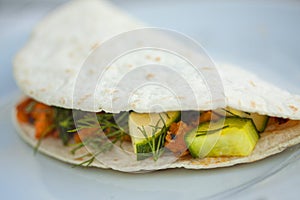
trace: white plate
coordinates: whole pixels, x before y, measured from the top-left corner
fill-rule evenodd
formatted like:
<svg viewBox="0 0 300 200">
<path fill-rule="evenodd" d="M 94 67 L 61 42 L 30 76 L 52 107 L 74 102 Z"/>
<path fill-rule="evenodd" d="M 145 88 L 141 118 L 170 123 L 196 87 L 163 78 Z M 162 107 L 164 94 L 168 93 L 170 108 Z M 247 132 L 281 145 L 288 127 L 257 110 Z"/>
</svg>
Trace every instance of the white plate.
<svg viewBox="0 0 300 200">
<path fill-rule="evenodd" d="M 0 53 L 5 59 L 0 60 L 2 66 L 0 84 L 0 125 L 1 129 L 0 152 L 0 191 L 1 199 L 90 199 L 185 199 L 217 198 L 280 199 L 295 199 L 299 195 L 300 175 L 299 146 L 293 148 L 273 157 L 254 163 L 221 169 L 196 171 L 179 169 L 162 171 L 145 174 L 127 174 L 108 170 L 76 168 L 39 154 L 34 156 L 32 148 L 23 143 L 12 126 L 10 113 L 18 94 L 9 95 L 15 88 L 11 74 L 11 60 L 14 53 L 21 47 L 34 23 L 51 8 L 56 4 L 51 3 L 31 4 L 21 9 L 1 12 L 0 25 L 5 31 L 0 32 Z M 174 29 L 192 36 L 203 45 L 214 60 L 239 64 L 250 70 L 254 71 L 264 78 L 290 91 L 300 93 L 300 75 L 299 71 L 300 57 L 300 28 L 298 24 L 300 17 L 300 3 L 296 1 L 270 1 L 266 3 L 259 2 L 215 1 L 158 1 L 154 3 L 145 0 L 135 1 L 114 0 L 118 5 L 149 24 L 156 26 Z"/>
<path fill-rule="evenodd" d="M 18 199 L 25 197 L 29 199 L 74 199 L 92 198 L 111 199 L 177 199 L 190 198 L 188 199 L 215 198 L 233 198 L 247 191 L 247 195 L 257 195 L 255 187 L 261 186 L 266 187 L 261 183 L 266 183 L 266 181 L 272 181 L 271 177 L 275 175 L 281 177 L 277 174 L 288 167 L 290 169 L 300 167 L 300 145 L 292 148 L 276 156 L 255 163 L 236 166 L 222 169 L 202 170 L 197 171 L 180 169 L 159 171 L 143 174 L 128 174 L 115 171 L 89 168 L 76 168 L 40 154 L 36 155 L 33 154 L 33 149 L 25 144 L 19 137 L 14 129 L 11 120 L 11 111 L 15 101 L 19 95 L 14 95 L 4 104 L 0 105 L 1 112 L 0 119 L 0 124 L 2 135 L 0 142 L 1 149 L 0 156 L 2 161 L 0 166 L 1 183 L 0 187 L 2 196 Z M 284 180 L 279 184 L 288 184 L 292 181 L 299 181 L 300 175 L 296 172 L 294 174 L 290 172 L 284 176 L 293 175 L 291 180 Z M 294 196 L 297 190 L 287 195 Z M 272 195 L 270 192 L 263 195 Z"/>
</svg>

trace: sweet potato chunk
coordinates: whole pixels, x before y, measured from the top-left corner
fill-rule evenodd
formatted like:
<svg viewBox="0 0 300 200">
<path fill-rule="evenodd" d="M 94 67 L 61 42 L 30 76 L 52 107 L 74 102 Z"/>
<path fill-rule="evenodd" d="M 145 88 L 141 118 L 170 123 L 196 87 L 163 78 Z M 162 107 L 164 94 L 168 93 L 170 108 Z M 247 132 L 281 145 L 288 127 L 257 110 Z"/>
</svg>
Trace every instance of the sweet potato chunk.
<svg viewBox="0 0 300 200">
<path fill-rule="evenodd" d="M 188 154 L 187 147 L 185 143 L 184 137 L 186 133 L 190 130 L 190 127 L 185 124 L 184 122 L 180 121 L 181 122 L 171 124 L 171 125 L 165 139 L 166 139 L 165 146 L 168 149 L 173 152 L 176 156 L 180 156 L 180 157 Z"/>
<path fill-rule="evenodd" d="M 52 108 L 51 107 L 41 103 L 36 103 L 31 114 L 34 120 L 35 132 L 35 136 L 38 140 L 39 139 L 42 137 L 46 136 L 54 130 L 53 123 L 54 125 L 54 112 Z"/>
<path fill-rule="evenodd" d="M 18 105 L 17 106 L 16 108 L 17 112 L 17 120 L 21 123 L 29 123 L 30 121 L 30 112 L 28 112 L 28 107 L 35 101 L 31 100 L 33 99 L 27 98 Z"/>
</svg>

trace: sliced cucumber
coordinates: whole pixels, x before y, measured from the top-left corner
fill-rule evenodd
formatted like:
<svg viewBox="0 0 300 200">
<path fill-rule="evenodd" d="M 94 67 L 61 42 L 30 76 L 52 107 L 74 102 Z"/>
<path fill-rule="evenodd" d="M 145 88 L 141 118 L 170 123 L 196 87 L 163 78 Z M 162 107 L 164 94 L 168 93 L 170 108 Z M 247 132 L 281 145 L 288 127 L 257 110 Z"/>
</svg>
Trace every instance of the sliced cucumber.
<svg viewBox="0 0 300 200">
<path fill-rule="evenodd" d="M 141 160 L 152 156 L 156 160 L 160 154 L 161 150 L 164 145 L 165 135 L 169 127 L 173 122 L 177 122 L 180 118 L 180 111 L 176 112 L 156 113 L 144 114 L 131 112 L 129 116 L 129 130 L 134 150 L 137 156 L 137 160 Z"/>
<path fill-rule="evenodd" d="M 227 108 L 222 110 L 223 109 L 214 110 L 213 112 L 220 115 L 224 115 L 225 112 L 226 114 L 226 116 L 229 117 L 236 117 L 247 118 L 252 119 L 254 124 L 256 128 L 259 133 L 264 132 L 265 129 L 267 125 L 269 117 L 265 115 L 261 115 L 256 113 L 250 113 L 241 111 L 231 108 Z"/>
<path fill-rule="evenodd" d="M 220 121 L 208 123 L 208 122 L 202 124 L 196 129 L 186 134 L 185 139 L 186 144 L 192 156 L 198 158 L 208 157 L 231 156 L 248 156 L 253 150 L 259 138 L 257 131 L 251 119 L 235 117 L 227 117 L 229 118 L 218 120 Z"/>
</svg>

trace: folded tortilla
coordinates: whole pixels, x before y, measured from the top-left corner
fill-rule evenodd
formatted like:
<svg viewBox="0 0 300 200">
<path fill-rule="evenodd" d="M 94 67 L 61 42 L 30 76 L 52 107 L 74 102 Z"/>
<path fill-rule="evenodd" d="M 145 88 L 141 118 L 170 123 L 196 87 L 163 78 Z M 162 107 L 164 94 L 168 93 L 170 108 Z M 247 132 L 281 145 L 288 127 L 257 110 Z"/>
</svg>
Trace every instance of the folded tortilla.
<svg viewBox="0 0 300 200">
<path fill-rule="evenodd" d="M 187 157 L 166 164 L 151 161 L 127 162 L 112 152 L 105 154 L 106 158 L 110 160 L 109 165 L 94 161 L 91 166 L 103 168 L 111 168 L 122 171 L 130 171 L 153 170 L 181 167 L 195 169 L 222 167 L 259 160 L 282 151 L 287 148 L 300 142 L 300 118 L 300 96 L 289 93 L 266 82 L 254 75 L 237 67 L 227 64 L 217 66 L 223 88 L 224 102 L 217 99 L 212 99 L 207 95 L 210 91 L 202 77 L 196 73 L 193 68 L 179 58 L 173 57 L 166 53 L 150 50 L 134 53 L 118 60 L 110 66 L 99 66 L 96 61 L 92 62 L 88 72 L 78 80 L 78 75 L 86 59 L 94 49 L 102 45 L 104 41 L 119 33 L 143 27 L 142 23 L 124 13 L 105 1 L 89 0 L 90 1 L 78 0 L 69 3 L 55 11 L 43 20 L 35 29 L 28 43 L 17 55 L 14 61 L 14 76 L 19 86 L 26 95 L 48 105 L 71 109 L 95 112 L 103 111 L 115 113 L 131 110 L 144 113 L 184 110 L 210 110 L 222 107 L 228 107 L 247 112 L 253 112 L 265 115 L 291 119 L 287 124 L 268 126 L 267 130 L 263 133 L 253 153 L 247 157 L 229 157 L 194 159 Z M 137 82 L 142 83 L 153 79 L 162 72 L 154 70 L 145 71 L 134 79 L 126 79 L 125 84 L 117 85 L 131 70 L 150 63 L 173 66 L 174 71 L 182 76 L 195 93 L 193 98 L 186 91 L 181 82 L 166 77 L 166 85 L 173 85 L 173 88 L 180 88 L 179 103 L 172 93 L 153 86 L 141 88 L 137 91 L 129 91 L 130 86 Z M 40 151 L 55 158 L 75 165 L 82 162 L 70 153 L 70 148 L 62 145 L 60 141 L 50 138 L 45 138 L 40 147 Z M 33 128 L 28 125 L 20 124 L 16 121 L 16 125 L 22 138 L 32 146 L 36 145 Z M 94 86 L 99 77 L 96 72 L 100 70 L 105 70 L 101 86 Z M 204 66 L 200 66 L 201 70 L 212 70 Z M 74 92 L 75 87 L 82 92 Z M 128 144 L 126 148 L 130 149 L 132 144 Z M 160 105 L 159 109 L 151 105 Z M 130 93 L 130 98 L 124 94 Z M 198 100 L 196 104 L 191 99 Z"/>
</svg>

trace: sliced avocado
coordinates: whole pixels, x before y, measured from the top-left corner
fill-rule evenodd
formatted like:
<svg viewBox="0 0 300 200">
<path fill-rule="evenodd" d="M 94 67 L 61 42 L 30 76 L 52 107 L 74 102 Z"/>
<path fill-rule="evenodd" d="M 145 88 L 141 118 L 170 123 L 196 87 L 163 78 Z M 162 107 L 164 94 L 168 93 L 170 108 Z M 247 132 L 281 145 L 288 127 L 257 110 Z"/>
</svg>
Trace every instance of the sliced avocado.
<svg viewBox="0 0 300 200">
<path fill-rule="evenodd" d="M 257 131 L 251 119 L 235 117 L 228 117 L 228 118 L 220 120 L 216 122 L 207 122 L 202 124 L 196 129 L 186 134 L 185 139 L 186 144 L 192 156 L 196 158 L 210 157 L 229 156 L 248 156 L 253 150 L 259 138 Z"/>
<path fill-rule="evenodd" d="M 129 130 L 134 150 L 137 156 L 137 160 L 141 160 L 153 156 L 154 160 L 158 160 L 157 159 L 161 153 L 161 150 L 164 145 L 166 133 L 169 127 L 173 122 L 177 122 L 180 118 L 180 112 L 174 111 L 175 112 L 157 113 L 141 113 L 131 112 L 129 116 Z"/>
<path fill-rule="evenodd" d="M 269 117 L 266 115 L 261 115 L 256 113 L 252 113 L 241 111 L 231 108 L 227 108 L 222 110 L 220 109 L 212 111 L 220 115 L 224 115 L 224 110 L 225 112 L 227 117 L 236 117 L 247 118 L 252 119 L 257 130 L 260 133 L 264 132 L 265 129 L 267 125 Z"/>
</svg>

